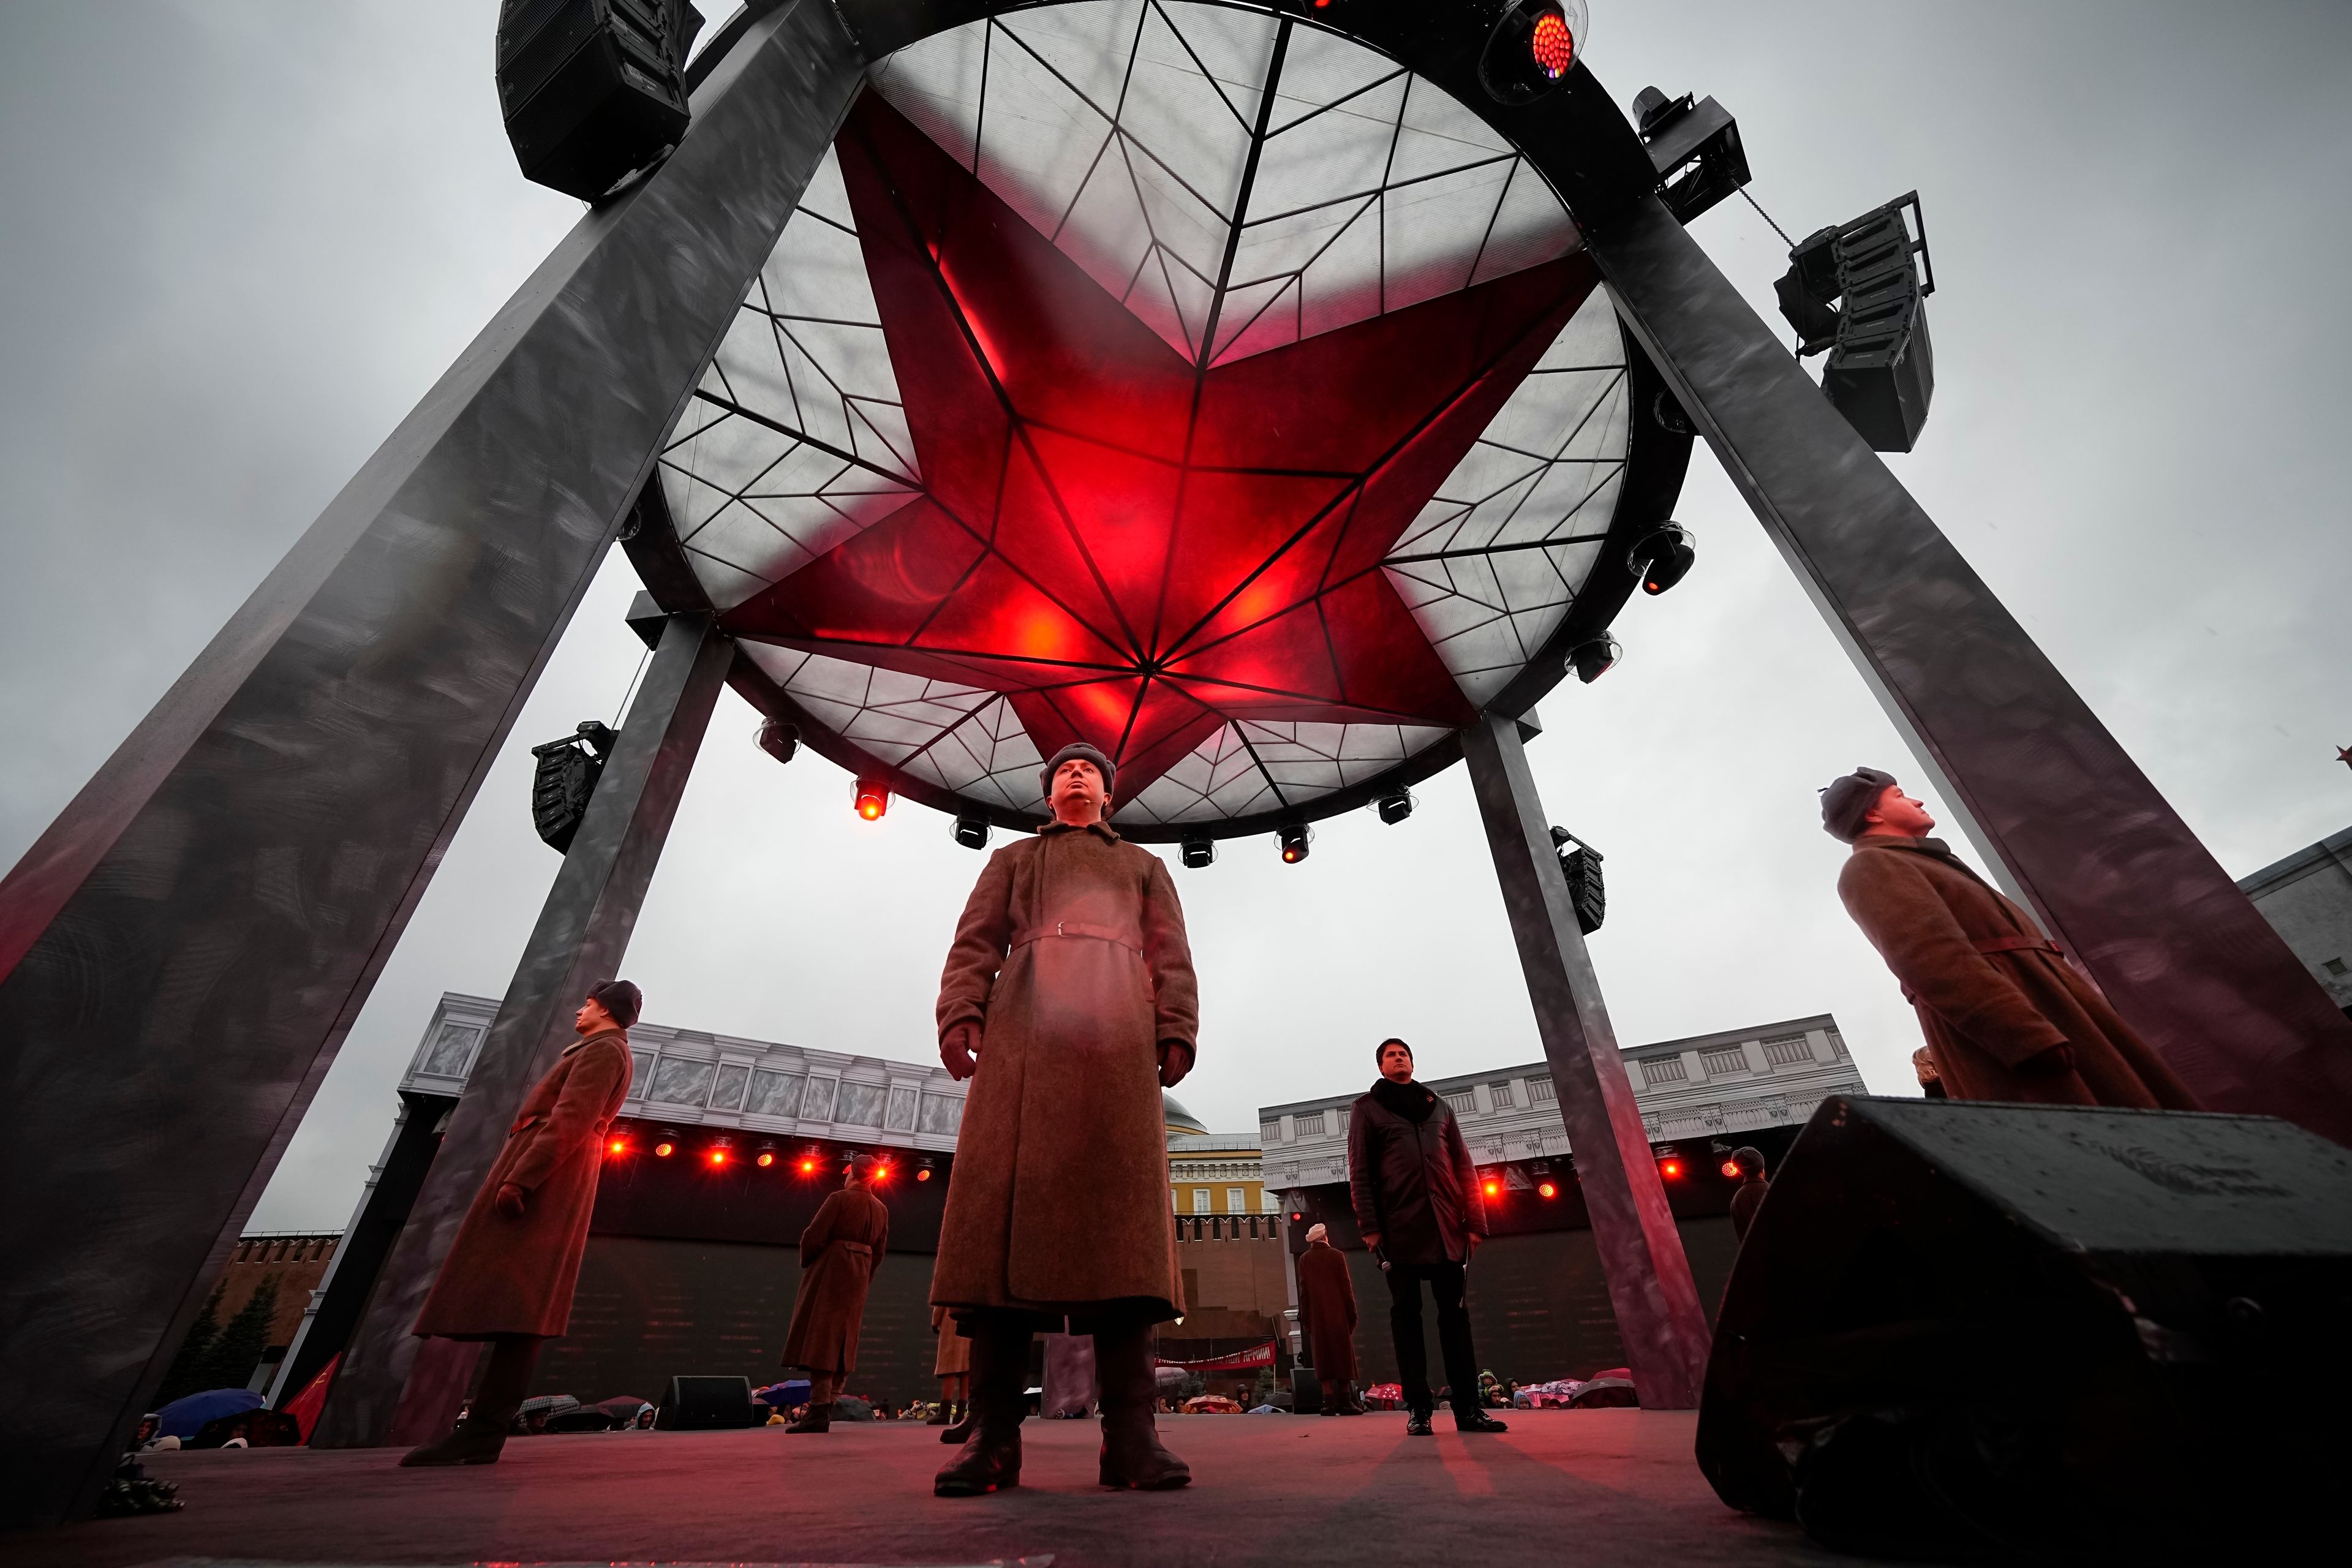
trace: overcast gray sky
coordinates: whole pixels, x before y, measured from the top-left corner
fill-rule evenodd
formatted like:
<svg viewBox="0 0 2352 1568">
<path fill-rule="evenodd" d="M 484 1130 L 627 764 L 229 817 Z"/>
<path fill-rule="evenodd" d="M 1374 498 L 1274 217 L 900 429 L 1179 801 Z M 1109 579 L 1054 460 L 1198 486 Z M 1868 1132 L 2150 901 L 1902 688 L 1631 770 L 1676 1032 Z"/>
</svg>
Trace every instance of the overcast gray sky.
<svg viewBox="0 0 2352 1568">
<path fill-rule="evenodd" d="M 1739 118 L 1761 204 L 1797 236 L 1917 187 L 1935 250 L 1937 397 L 1920 450 L 1890 462 L 2232 873 L 2243 874 L 2352 821 L 2352 774 L 2331 759 L 2352 737 L 2352 542 L 2342 500 L 2352 175 L 2352 5 L 1593 2 L 1590 65 L 1622 101 L 1646 84 L 1717 95 Z M 520 180 L 499 124 L 490 66 L 495 3 L 74 5 L 10 0 L 0 26 L 0 859 L 14 860 L 569 225 L 579 205 Z M 1607 852 L 1612 915 L 1591 946 L 1622 1038 L 1631 1044 L 1830 1010 L 1874 1088 L 1907 1091 L 1916 1023 L 1833 896 L 1841 847 L 1819 832 L 1813 789 L 1859 762 L 1907 771 L 1907 752 L 1703 447 L 1677 514 L 1700 534 L 1700 564 L 1685 585 L 1619 619 L 1627 661 L 1597 687 L 1556 692 L 1530 754 L 1552 816 Z M 1394 829 L 1362 813 L 1324 824 L 1307 864 L 1281 867 L 1269 839 L 1229 844 L 1213 869 L 1178 873 L 1202 974 L 1202 1054 L 1181 1097 L 1218 1129 L 1250 1129 L 1255 1108 L 1367 1082 L 1371 1041 L 1402 1033 L 1434 1077 L 1541 1055 L 1474 810 L 1459 769 L 1422 787 L 1419 813 Z M 853 818 L 848 777 L 812 756 L 780 770 L 749 743 L 753 714 L 730 693 L 686 800 L 627 963 L 656 1020 L 824 1047 L 929 1060 L 930 1004 L 946 941 L 980 858 L 950 844 L 943 817 L 903 803 L 875 826 Z M 634 584 L 617 552 L 581 610 L 255 1217 L 257 1227 L 340 1226 L 388 1130 L 395 1083 L 440 990 L 500 994 L 558 862 L 529 828 L 528 747 L 617 706 L 640 651 L 617 621 Z M 1762 310 L 1785 248 L 1743 203 L 1700 218 L 1694 232 Z"/>
</svg>

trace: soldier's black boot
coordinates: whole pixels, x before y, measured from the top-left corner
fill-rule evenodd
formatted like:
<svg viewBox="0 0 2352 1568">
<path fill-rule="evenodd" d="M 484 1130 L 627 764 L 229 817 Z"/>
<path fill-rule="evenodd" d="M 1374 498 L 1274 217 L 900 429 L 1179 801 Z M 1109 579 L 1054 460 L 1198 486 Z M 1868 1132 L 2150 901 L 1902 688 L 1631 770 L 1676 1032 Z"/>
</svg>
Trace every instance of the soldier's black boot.
<svg viewBox="0 0 2352 1568">
<path fill-rule="evenodd" d="M 832 1401 L 811 1402 L 800 1419 L 788 1425 L 785 1430 L 787 1434 L 828 1433 L 833 1408 Z"/>
<path fill-rule="evenodd" d="M 508 1431 L 508 1422 L 486 1420 L 469 1415 L 458 1421 L 450 1434 L 436 1441 L 410 1450 L 399 1462 L 402 1467 L 436 1467 L 495 1463 L 499 1459 Z"/>
<path fill-rule="evenodd" d="M 976 1421 L 978 1428 L 935 1479 L 934 1495 L 944 1497 L 975 1496 L 1018 1487 L 1022 1460 L 1020 1426 L 1025 1415 L 1025 1384 L 1032 1330 L 977 1320 L 966 1329 L 972 1341 L 971 1376 L 971 1423 Z"/>
<path fill-rule="evenodd" d="M 1098 1464 L 1101 1485 L 1130 1489 L 1171 1489 L 1186 1486 L 1192 1478 L 1188 1465 L 1163 1447 L 1157 1436 L 1154 1411 L 1156 1383 L 1149 1325 L 1137 1326 L 1093 1335 L 1101 1399 L 1103 1440 Z"/>
<path fill-rule="evenodd" d="M 940 1435 L 940 1442 L 952 1445 L 961 1444 L 969 1439 L 974 1428 L 975 1422 L 971 1405 L 969 1400 L 955 1405 L 951 1422 Z"/>
</svg>

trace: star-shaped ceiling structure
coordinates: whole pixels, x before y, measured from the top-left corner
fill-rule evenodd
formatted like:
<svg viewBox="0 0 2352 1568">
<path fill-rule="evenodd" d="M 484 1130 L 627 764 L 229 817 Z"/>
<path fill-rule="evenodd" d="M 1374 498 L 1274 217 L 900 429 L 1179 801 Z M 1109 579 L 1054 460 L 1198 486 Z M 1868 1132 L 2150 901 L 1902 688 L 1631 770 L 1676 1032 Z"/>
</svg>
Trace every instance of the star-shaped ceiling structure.
<svg viewBox="0 0 2352 1568">
<path fill-rule="evenodd" d="M 663 458 L 662 483 L 688 558 L 730 628 L 803 714 L 900 774 L 996 809 L 1035 810 L 1039 753 L 1081 735 L 1122 757 L 1122 822 L 1190 824 L 1293 809 L 1396 766 L 1469 718 L 1559 625 L 1609 525 L 1626 455 L 1623 346 L 1564 212 L 1508 148 L 1444 95 L 1344 38 L 1209 5 L 1088 0 L 953 29 L 885 62 L 809 191 Z"/>
<path fill-rule="evenodd" d="M 1118 760 L 1126 791 L 1138 792 L 1234 718 L 1458 727 L 1475 715 L 1381 563 L 1591 289 L 1596 276 L 1582 256 L 1563 258 L 1223 365 L 1190 362 L 886 102 L 866 94 L 835 145 L 898 385 L 923 489 L 891 514 L 728 613 L 730 634 L 1003 693 L 1041 752 L 1085 739 Z"/>
</svg>

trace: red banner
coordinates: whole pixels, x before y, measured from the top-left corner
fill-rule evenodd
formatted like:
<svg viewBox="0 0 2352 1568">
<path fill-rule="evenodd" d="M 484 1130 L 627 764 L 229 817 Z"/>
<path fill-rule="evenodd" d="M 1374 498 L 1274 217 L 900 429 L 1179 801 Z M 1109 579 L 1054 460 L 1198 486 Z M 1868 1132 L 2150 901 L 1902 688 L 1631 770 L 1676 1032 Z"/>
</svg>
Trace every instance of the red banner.
<svg viewBox="0 0 2352 1568">
<path fill-rule="evenodd" d="M 1261 1344 L 1246 1350 L 1201 1361 L 1180 1361 L 1162 1357 L 1158 1359 L 1158 1366 L 1193 1372 L 1240 1370 L 1275 1365 L 1276 1362 L 1276 1342 L 1270 1339 Z"/>
</svg>

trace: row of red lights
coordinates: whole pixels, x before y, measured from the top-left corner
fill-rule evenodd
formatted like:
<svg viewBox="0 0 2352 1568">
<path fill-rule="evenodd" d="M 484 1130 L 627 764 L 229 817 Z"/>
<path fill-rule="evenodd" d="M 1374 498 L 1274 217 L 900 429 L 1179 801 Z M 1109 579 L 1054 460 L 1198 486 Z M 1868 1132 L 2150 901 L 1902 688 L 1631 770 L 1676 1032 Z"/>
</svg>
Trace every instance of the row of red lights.
<svg viewBox="0 0 2352 1568">
<path fill-rule="evenodd" d="M 796 1162 L 799 1175 L 814 1176 L 835 1163 L 818 1155 L 803 1153 Z M 714 1169 L 724 1167 L 733 1160 L 730 1147 L 721 1142 L 707 1150 L 702 1159 Z M 867 1180 L 874 1184 L 886 1184 L 896 1177 L 896 1164 L 886 1160 L 877 1162 L 870 1169 Z M 607 1142 L 607 1158 L 623 1158 L 634 1151 L 627 1136 L 614 1136 Z M 668 1159 L 677 1152 L 677 1142 L 672 1138 L 660 1138 L 654 1142 L 650 1151 L 656 1158 Z M 773 1148 L 761 1148 L 751 1161 L 760 1169 L 772 1168 L 778 1162 L 778 1153 Z M 914 1178 L 919 1182 L 929 1182 L 934 1172 L 927 1162 L 915 1170 Z"/>
<path fill-rule="evenodd" d="M 1671 1181 L 1682 1180 L 1687 1169 L 1685 1163 L 1679 1155 L 1667 1155 L 1658 1159 L 1657 1167 L 1662 1178 Z M 1502 1197 L 1506 1184 L 1498 1177 L 1489 1176 L 1483 1181 L 1483 1194 L 1490 1199 Z M 1556 1199 L 1559 1189 L 1556 1183 L 1547 1178 L 1537 1184 L 1536 1191 L 1542 1199 Z M 1727 1158 L 1720 1166 L 1721 1173 L 1727 1178 L 1738 1179 L 1741 1173 L 1736 1163 Z"/>
</svg>

